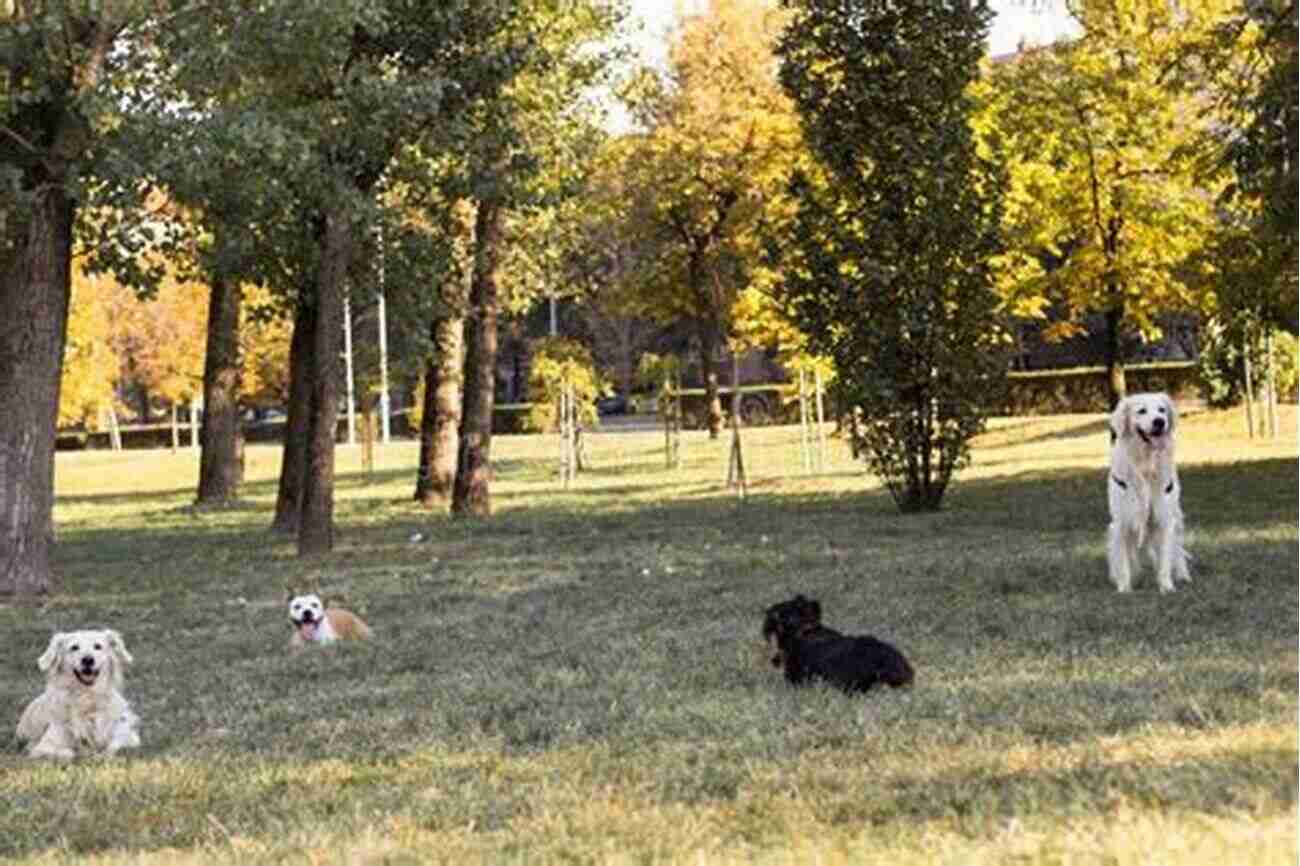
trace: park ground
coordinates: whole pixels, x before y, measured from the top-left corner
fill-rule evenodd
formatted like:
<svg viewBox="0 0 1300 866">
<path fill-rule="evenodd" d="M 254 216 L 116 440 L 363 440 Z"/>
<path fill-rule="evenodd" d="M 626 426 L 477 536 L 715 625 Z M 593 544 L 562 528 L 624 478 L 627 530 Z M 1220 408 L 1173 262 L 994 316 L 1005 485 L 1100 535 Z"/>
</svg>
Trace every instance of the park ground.
<svg viewBox="0 0 1300 866">
<path fill-rule="evenodd" d="M 832 438 L 820 473 L 805 472 L 797 427 L 746 431 L 750 494 L 742 503 L 724 485 L 728 444 L 688 433 L 681 468 L 665 469 L 661 433 L 592 434 L 592 466 L 569 491 L 557 486 L 554 437 L 496 438 L 493 519 L 460 521 L 431 516 L 410 503 L 416 453 L 412 442 L 382 447 L 369 474 L 354 447 L 339 451 L 338 549 L 321 561 L 299 561 L 291 541 L 269 533 L 279 450 L 251 446 L 243 502 L 230 510 L 194 511 L 194 452 L 60 453 L 57 468 L 57 568 L 65 589 L 40 605 L 0 604 L 0 857 L 31 864 L 605 863 L 1294 864 L 1297 858 L 1297 448 L 1295 407 L 1284 407 L 1279 439 L 1248 440 L 1240 413 L 1191 412 L 1182 420 L 1180 454 L 1195 583 L 1164 597 L 1147 573 L 1122 597 L 1107 582 L 1104 556 L 1106 429 L 1100 416 L 998 419 L 981 438 L 940 513 L 905 516 Z M 135 656 L 126 691 L 143 720 L 143 749 L 61 765 L 23 758 L 12 725 L 42 684 L 34 663 L 54 630 L 98 625 L 119 628 Z M 822 599 L 828 624 L 894 641 L 914 662 L 918 682 L 909 690 L 850 697 L 819 687 L 792 691 L 769 666 L 758 633 L 763 608 L 800 590 Z M 368 619 L 375 641 L 288 656 L 284 586 L 314 579 Z"/>
</svg>

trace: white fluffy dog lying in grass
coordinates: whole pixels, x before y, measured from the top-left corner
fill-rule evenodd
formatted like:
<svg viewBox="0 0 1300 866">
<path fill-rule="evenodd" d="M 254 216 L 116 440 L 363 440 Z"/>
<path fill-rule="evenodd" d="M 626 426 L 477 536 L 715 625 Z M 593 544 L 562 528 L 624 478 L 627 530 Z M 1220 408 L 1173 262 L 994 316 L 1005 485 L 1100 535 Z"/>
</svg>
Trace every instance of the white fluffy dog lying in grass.
<svg viewBox="0 0 1300 866">
<path fill-rule="evenodd" d="M 1145 393 L 1128 396 L 1117 404 L 1109 421 L 1113 440 L 1107 488 L 1111 520 L 1108 530 L 1108 558 L 1110 577 L 1120 592 L 1131 591 L 1133 574 L 1140 568 L 1139 552 L 1145 546 L 1155 568 L 1157 582 L 1161 593 L 1174 590 L 1173 579 L 1190 581 L 1184 542 L 1184 520 L 1181 504 L 1181 489 L 1175 461 L 1176 410 L 1170 398 L 1164 393 Z"/>
<path fill-rule="evenodd" d="M 47 674 L 46 690 L 26 707 L 17 726 L 18 739 L 29 743 L 29 754 L 34 757 L 72 758 L 81 753 L 103 751 L 111 754 L 119 749 L 139 747 L 138 720 L 122 694 L 125 666 L 133 661 L 116 630 L 82 630 L 54 634 L 47 649 L 37 662 L 39 669 Z"/>
</svg>

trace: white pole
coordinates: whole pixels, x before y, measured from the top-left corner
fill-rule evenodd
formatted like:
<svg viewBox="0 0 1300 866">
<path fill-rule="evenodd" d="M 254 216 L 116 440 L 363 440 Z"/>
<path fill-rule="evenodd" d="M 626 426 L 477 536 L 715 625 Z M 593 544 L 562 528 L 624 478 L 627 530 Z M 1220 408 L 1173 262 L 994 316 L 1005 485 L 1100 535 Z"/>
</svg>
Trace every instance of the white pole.
<svg viewBox="0 0 1300 866">
<path fill-rule="evenodd" d="M 385 296 L 381 288 L 378 299 L 380 361 L 380 407 L 381 417 L 382 443 L 387 445 L 390 441 L 390 400 L 389 393 L 386 327 L 386 307 Z"/>
<path fill-rule="evenodd" d="M 199 414 L 203 404 L 200 396 L 196 395 L 191 396 L 190 407 L 190 417 L 191 449 L 196 451 L 200 450 L 199 433 L 200 435 Z"/>
<path fill-rule="evenodd" d="M 349 297 L 345 295 L 344 304 L 344 323 L 346 386 L 346 408 L 348 435 L 348 445 L 355 444 L 355 434 L 356 430 L 355 419 L 354 392 L 353 357 L 350 306 Z"/>
<path fill-rule="evenodd" d="M 550 316 L 549 325 L 549 335 L 553 337 L 558 335 L 557 309 L 555 296 L 549 297 L 549 312 Z"/>
<path fill-rule="evenodd" d="M 388 353 L 386 329 L 386 306 L 383 231 L 381 226 L 378 230 L 379 245 L 378 254 L 378 279 L 379 283 L 378 304 L 380 363 L 380 401 L 381 423 L 381 442 L 386 445 L 390 443 L 390 403 L 388 373 Z"/>
<path fill-rule="evenodd" d="M 824 388 L 820 369 L 816 368 L 814 372 L 816 417 L 817 429 L 818 454 L 817 463 L 819 472 L 826 472 L 827 449 L 825 427 L 824 401 L 823 400 Z"/>
</svg>

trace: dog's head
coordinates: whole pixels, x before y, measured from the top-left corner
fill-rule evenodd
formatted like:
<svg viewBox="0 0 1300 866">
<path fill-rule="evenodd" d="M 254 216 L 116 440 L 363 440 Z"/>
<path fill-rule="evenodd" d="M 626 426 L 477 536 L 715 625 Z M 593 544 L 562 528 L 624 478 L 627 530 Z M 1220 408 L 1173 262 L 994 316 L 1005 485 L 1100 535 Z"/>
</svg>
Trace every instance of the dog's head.
<svg viewBox="0 0 1300 866">
<path fill-rule="evenodd" d="M 1118 403 L 1112 413 L 1110 423 L 1112 437 L 1120 439 L 1135 437 L 1150 446 L 1162 447 L 1171 440 L 1177 421 L 1176 409 L 1170 397 L 1163 393 L 1143 393 L 1127 396 Z"/>
<path fill-rule="evenodd" d="M 51 682 L 59 681 L 65 688 L 80 688 L 93 690 L 120 689 L 124 678 L 124 668 L 133 661 L 119 633 L 111 629 L 56 632 L 37 664 Z"/>
<path fill-rule="evenodd" d="M 315 639 L 316 632 L 324 618 L 325 604 L 317 593 L 310 593 L 295 595 L 291 594 L 288 600 L 289 616 L 292 625 L 301 635 L 304 640 L 310 641 Z"/>
<path fill-rule="evenodd" d="M 762 628 L 762 636 L 775 652 L 771 660 L 774 667 L 782 666 L 782 658 L 779 647 L 782 638 L 802 635 L 819 627 L 821 623 L 821 607 L 818 601 L 799 594 L 790 599 L 773 605 L 766 610 Z"/>
</svg>

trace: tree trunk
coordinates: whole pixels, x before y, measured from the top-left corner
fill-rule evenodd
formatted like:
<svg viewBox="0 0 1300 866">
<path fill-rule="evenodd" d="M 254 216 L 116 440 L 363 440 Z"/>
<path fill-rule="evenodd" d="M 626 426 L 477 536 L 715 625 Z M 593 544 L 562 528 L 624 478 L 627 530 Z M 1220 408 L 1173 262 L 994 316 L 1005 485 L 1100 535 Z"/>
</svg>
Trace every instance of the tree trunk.
<svg viewBox="0 0 1300 866">
<path fill-rule="evenodd" d="M 464 395 L 459 446 L 459 458 L 451 510 L 454 515 L 488 516 L 491 512 L 490 491 L 490 453 L 497 345 L 498 296 L 497 271 L 503 232 L 503 212 L 499 202 L 484 201 L 479 204 L 475 225 L 475 255 L 465 339 Z"/>
<path fill-rule="evenodd" d="M 239 396 L 241 373 L 239 350 L 239 323 L 242 294 L 238 281 L 220 275 L 214 277 L 211 288 L 205 356 L 200 472 L 196 500 L 198 504 L 226 504 L 237 498 L 241 475 L 242 433 L 239 416 Z"/>
<path fill-rule="evenodd" d="M 296 310 L 289 357 L 290 374 L 289 391 L 276 510 L 272 528 L 277 531 L 296 534 L 300 523 L 307 455 L 308 416 L 310 409 L 313 339 L 315 324 L 315 308 L 305 301 L 300 301 Z"/>
<path fill-rule="evenodd" d="M 1111 409 L 1126 396 L 1126 380 L 1122 355 L 1121 329 L 1123 309 L 1117 306 L 1109 309 L 1105 312 L 1106 333 L 1105 338 L 1105 355 L 1110 403 Z"/>
<path fill-rule="evenodd" d="M 139 415 L 139 423 L 145 425 L 150 424 L 152 420 L 151 407 L 151 395 L 147 386 L 142 383 L 137 383 L 137 392 Z"/>
<path fill-rule="evenodd" d="M 722 427 L 723 415 L 719 391 L 719 384 L 716 363 L 719 338 L 719 329 L 712 321 L 704 321 L 700 325 L 701 369 L 706 395 L 707 423 L 710 439 L 718 439 Z"/>
<path fill-rule="evenodd" d="M 464 318 L 458 315 L 436 319 L 431 328 L 435 353 L 426 362 L 424 402 L 421 421 L 419 465 L 414 499 L 426 506 L 447 508 L 453 497 L 457 468 L 461 415 L 464 333 Z"/>
<path fill-rule="evenodd" d="M 72 231 L 75 206 L 57 178 L 39 178 L 44 190 L 33 197 L 29 213 L 7 213 L 9 226 L 0 255 L 0 385 L 0 517 L 0 595 L 39 595 L 59 588 L 51 567 L 54 448 L 70 296 Z"/>
<path fill-rule="evenodd" d="M 306 475 L 304 480 L 301 519 L 298 530 L 298 554 L 303 557 L 332 551 L 334 539 L 333 508 L 335 443 L 337 434 L 339 394 L 339 371 L 344 309 L 344 289 L 353 246 L 349 222 L 343 214 L 335 212 L 326 215 L 321 238 L 321 261 L 314 284 L 315 320 L 312 335 L 312 370 L 307 431 Z"/>
</svg>

